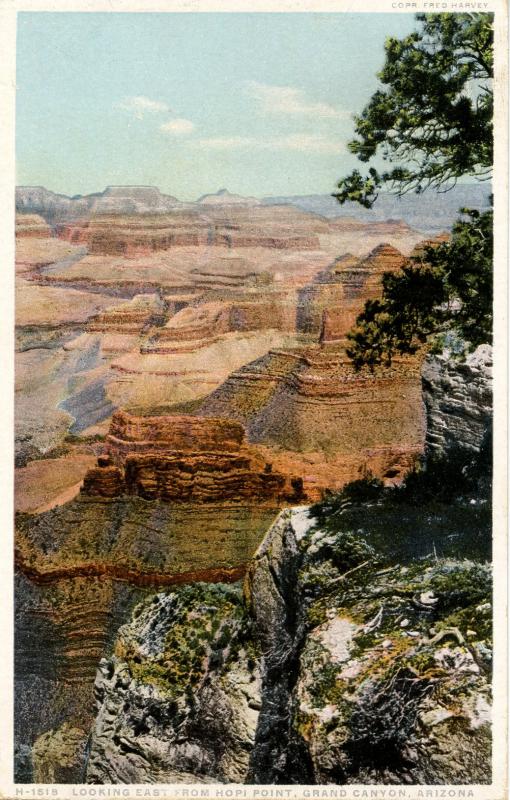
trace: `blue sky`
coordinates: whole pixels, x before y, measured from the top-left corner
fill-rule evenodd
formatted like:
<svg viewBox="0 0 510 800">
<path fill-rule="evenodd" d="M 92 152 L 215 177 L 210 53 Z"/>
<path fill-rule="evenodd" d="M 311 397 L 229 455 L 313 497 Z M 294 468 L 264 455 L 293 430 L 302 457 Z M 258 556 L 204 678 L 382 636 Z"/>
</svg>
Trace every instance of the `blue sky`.
<svg viewBox="0 0 510 800">
<path fill-rule="evenodd" d="M 352 113 L 359 113 L 377 86 L 376 72 L 383 64 L 385 37 L 407 35 L 416 25 L 412 14 L 212 13 L 38 13 L 19 13 L 17 45 L 17 184 L 41 185 L 69 195 L 99 191 L 111 184 L 149 184 L 185 200 L 222 188 L 247 195 L 330 193 L 339 177 L 358 163 L 345 149 L 353 133 Z"/>
</svg>

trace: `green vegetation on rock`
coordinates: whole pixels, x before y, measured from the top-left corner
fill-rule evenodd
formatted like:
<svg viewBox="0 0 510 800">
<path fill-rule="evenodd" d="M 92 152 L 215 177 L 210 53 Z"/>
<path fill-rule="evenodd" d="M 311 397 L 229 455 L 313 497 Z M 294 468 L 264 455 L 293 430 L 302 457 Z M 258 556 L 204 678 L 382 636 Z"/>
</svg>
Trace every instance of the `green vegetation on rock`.
<svg viewBox="0 0 510 800">
<path fill-rule="evenodd" d="M 125 661 L 133 678 L 138 682 L 153 685 L 166 695 L 174 697 L 191 692 L 206 676 L 208 672 L 220 672 L 239 656 L 239 651 L 244 647 L 252 651 L 254 646 L 249 640 L 250 622 L 245 609 L 240 588 L 235 585 L 195 583 L 181 587 L 169 594 L 156 595 L 135 608 L 133 615 L 140 636 L 133 638 L 131 628 L 127 627 L 117 642 L 115 655 Z M 147 643 L 153 652 L 147 653 Z"/>
</svg>

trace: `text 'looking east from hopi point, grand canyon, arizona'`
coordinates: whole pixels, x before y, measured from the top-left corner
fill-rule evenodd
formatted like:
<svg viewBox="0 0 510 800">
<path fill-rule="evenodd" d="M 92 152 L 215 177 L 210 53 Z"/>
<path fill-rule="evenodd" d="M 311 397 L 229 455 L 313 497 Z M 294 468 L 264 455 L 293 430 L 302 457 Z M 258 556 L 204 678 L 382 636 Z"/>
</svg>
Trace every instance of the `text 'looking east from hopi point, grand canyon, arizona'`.
<svg viewBox="0 0 510 800">
<path fill-rule="evenodd" d="M 273 52 L 274 83 L 240 76 L 222 120 L 251 119 L 251 134 L 220 131 L 213 107 L 199 120 L 141 86 L 128 96 L 117 73 L 96 89 L 105 67 L 93 57 L 95 45 L 84 37 L 83 98 L 68 97 L 78 75 L 27 71 L 37 53 L 28 49 L 50 22 L 25 15 L 20 22 L 18 160 L 24 185 L 16 187 L 15 618 L 15 776 L 17 783 L 61 784 L 481 784 L 490 782 L 491 642 L 491 230 L 489 89 L 473 98 L 463 83 L 486 81 L 491 15 L 428 15 L 395 22 L 371 19 L 363 33 L 355 14 L 345 21 L 378 49 L 384 95 L 378 94 L 371 54 L 352 87 L 357 141 L 348 146 L 363 161 L 382 145 L 386 156 L 363 178 L 350 161 L 332 162 L 332 136 L 348 144 L 345 85 L 337 103 L 324 72 L 311 67 L 306 89 L 283 84 L 291 64 L 304 87 L 307 79 L 298 63 Z M 41 77 L 64 90 L 77 117 L 115 88 L 107 109 L 83 131 L 83 157 L 98 155 L 87 180 L 66 138 L 60 142 L 69 160 L 46 187 L 22 141 L 23 130 L 36 150 L 28 98 L 45 97 Z M 422 58 L 430 65 L 426 90 L 437 116 L 445 102 L 477 142 L 477 157 L 466 155 L 462 137 L 437 135 L 433 119 L 414 124 L 412 145 L 405 141 L 408 108 Z M 170 51 L 149 47 L 147 15 L 109 15 L 95 23 L 121 62 L 120 73 L 134 80 L 124 49 L 134 31 L 156 82 L 156 60 L 174 58 Z M 226 68 L 206 45 L 196 53 L 202 77 L 216 103 Z M 308 62 L 307 37 L 322 31 L 327 57 L 334 58 L 319 15 L 289 15 Z M 257 25 L 244 31 L 248 44 L 270 30 L 287 53 L 279 16 L 259 15 Z M 89 186 L 106 151 L 124 182 Z M 215 14 L 175 22 L 191 43 L 200 26 L 217 26 Z M 175 194 L 170 185 L 161 137 L 174 148 Z M 207 190 L 199 180 L 200 167 L 215 186 L 246 185 L 249 191 Z M 201 97 L 181 44 L 173 43 L 189 67 L 188 98 Z M 66 168 L 84 193 L 61 193 Z M 458 42 L 474 49 L 467 67 L 458 68 Z M 94 16 L 54 21 L 54 26 L 90 26 Z M 42 141 L 61 141 L 42 116 Z M 151 179 L 155 162 L 166 175 L 159 189 Z M 158 15 L 161 31 L 172 31 L 172 14 Z M 438 51 L 445 66 L 440 80 L 432 73 Z M 414 161 L 409 154 L 420 131 L 426 131 Z M 183 175 L 192 151 L 198 167 Z M 57 63 L 70 64 L 65 43 Z M 274 193 L 260 191 L 274 175 Z M 427 37 L 438 39 L 431 56 Z"/>
</svg>

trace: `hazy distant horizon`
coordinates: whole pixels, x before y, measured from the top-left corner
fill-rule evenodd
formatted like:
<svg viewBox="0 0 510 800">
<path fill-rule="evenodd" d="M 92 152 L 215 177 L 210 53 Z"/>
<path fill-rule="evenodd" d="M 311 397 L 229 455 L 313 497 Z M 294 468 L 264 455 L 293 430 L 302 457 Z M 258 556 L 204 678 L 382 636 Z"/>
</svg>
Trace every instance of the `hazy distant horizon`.
<svg viewBox="0 0 510 800">
<path fill-rule="evenodd" d="M 465 182 L 459 184 L 447 193 L 439 193 L 433 190 L 423 194 L 407 194 L 400 198 L 388 192 L 381 192 L 373 207 L 369 210 L 352 201 L 342 206 L 329 194 L 306 194 L 252 197 L 257 200 L 257 205 L 242 207 L 258 209 L 260 203 L 265 207 L 282 204 L 291 205 L 304 211 L 328 218 L 352 218 L 368 222 L 380 222 L 391 219 L 404 221 L 413 229 L 432 234 L 449 229 L 458 218 L 461 207 L 470 207 L 483 210 L 488 208 L 491 189 L 491 182 Z M 63 203 L 65 213 L 69 213 L 68 203 L 86 203 L 90 211 L 93 206 L 87 198 L 103 198 L 108 188 L 120 188 L 128 190 L 116 197 L 129 197 L 129 189 L 158 189 L 158 187 L 131 185 L 111 187 L 85 195 L 65 195 L 51 192 L 47 187 L 35 186 L 17 186 L 16 207 L 18 211 L 41 214 L 47 221 L 53 223 L 56 215 L 63 213 L 57 209 Z M 177 200 L 177 205 L 165 206 L 164 198 L 169 196 L 162 193 L 161 203 L 157 206 L 157 198 L 148 199 L 143 213 L 166 213 L 188 207 L 202 207 L 199 202 L 204 195 L 189 201 L 180 201 L 174 194 L 170 196 Z M 42 197 L 31 197 L 31 191 L 44 193 Z M 83 214 L 85 208 L 78 206 L 74 213 Z M 122 201 L 117 200 L 119 210 L 123 208 Z M 206 196 L 218 192 L 207 192 Z"/>
<path fill-rule="evenodd" d="M 26 183 L 17 183 L 14 189 L 43 189 L 54 194 L 70 199 L 74 199 L 96 195 L 101 195 L 107 190 L 113 188 L 139 189 L 143 188 L 156 189 L 163 195 L 175 197 L 179 202 L 188 203 L 194 203 L 204 196 L 218 194 L 225 190 L 232 194 L 239 194 L 230 190 L 229 186 L 222 186 L 211 189 L 192 199 L 183 199 L 174 192 L 170 191 L 163 191 L 160 186 L 153 184 L 130 183 L 105 185 L 102 189 L 98 189 L 85 193 L 62 191 L 58 191 L 44 184 Z M 430 202 L 429 198 L 445 196 L 463 187 L 479 189 L 489 195 L 492 190 L 492 181 L 480 181 L 467 179 L 458 181 L 456 185 L 446 192 L 444 190 L 438 191 L 433 188 L 429 189 L 426 194 L 410 193 L 400 198 L 394 193 L 383 189 L 379 192 L 379 197 L 391 197 L 403 201 L 420 198 L 426 203 Z M 262 195 L 241 195 L 245 197 L 251 196 L 259 200 L 277 199 L 281 197 L 332 197 L 333 188 L 330 192 L 300 192 L 284 195 L 277 193 Z"/>
</svg>

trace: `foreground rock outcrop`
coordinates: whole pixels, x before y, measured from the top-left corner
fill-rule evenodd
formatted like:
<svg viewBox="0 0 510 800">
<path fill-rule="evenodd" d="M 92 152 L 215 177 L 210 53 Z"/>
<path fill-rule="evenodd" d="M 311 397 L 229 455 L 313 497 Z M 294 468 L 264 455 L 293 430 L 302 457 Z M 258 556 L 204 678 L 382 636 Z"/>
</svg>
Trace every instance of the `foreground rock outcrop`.
<svg viewBox="0 0 510 800">
<path fill-rule="evenodd" d="M 137 498 L 109 499 L 80 496 L 75 500 L 45 513 L 18 515 L 16 530 L 16 661 L 15 724 L 17 781 L 32 782 L 35 776 L 52 775 L 67 782 L 82 782 L 87 751 L 86 745 L 95 715 L 93 684 L 99 662 L 110 655 L 119 628 L 128 621 L 132 607 L 153 591 L 188 584 L 238 581 L 279 509 L 253 505 L 237 507 L 199 506 L 181 503 L 178 507 Z M 68 738 L 66 728 L 72 728 L 76 749 L 65 757 L 65 771 L 59 771 L 59 749 Z"/>
<path fill-rule="evenodd" d="M 315 597 L 307 613 L 313 625 L 301 651 L 295 724 L 308 745 L 315 783 L 390 783 L 429 784 L 490 782 L 491 732 L 490 565 L 452 559 L 408 565 L 383 565 L 377 570 L 368 566 L 374 553 L 359 544 L 351 577 L 341 578 L 349 563 L 340 564 L 345 547 L 345 537 L 318 532 L 309 537 L 301 579 L 303 591 Z"/>
<path fill-rule="evenodd" d="M 244 782 L 248 772 L 249 758 L 254 742 L 261 700 L 259 653 L 251 638 L 251 622 L 242 603 L 239 588 L 220 585 L 195 584 L 173 593 L 157 595 L 135 609 L 132 621 L 119 631 L 112 658 L 101 662 L 95 684 L 95 694 L 100 709 L 94 725 L 87 768 L 87 781 L 93 783 Z"/>
<path fill-rule="evenodd" d="M 426 445 L 428 452 L 436 454 L 444 454 L 454 447 L 474 452 L 479 452 L 492 426 L 492 349 L 490 345 L 481 345 L 463 361 L 451 358 L 448 354 L 428 357 L 424 364 L 422 374 L 423 390 L 427 416 L 427 426 Z"/>
<path fill-rule="evenodd" d="M 440 532 L 457 518 L 459 531 L 472 505 L 469 497 L 457 501 L 448 521 L 451 505 L 434 505 L 435 515 L 427 536 L 435 536 L 440 557 L 413 558 L 405 554 L 425 507 L 414 509 L 403 497 L 383 494 L 368 507 L 344 498 L 333 517 L 327 510 L 283 512 L 268 533 L 249 566 L 242 597 L 239 590 L 200 585 L 157 595 L 134 610 L 131 622 L 119 631 L 112 657 L 101 663 L 96 680 L 97 711 L 86 780 L 139 783 L 148 781 L 331 784 L 386 783 L 457 784 L 490 782 L 491 648 L 491 568 L 486 561 L 487 539 L 479 551 L 453 544 Z M 399 525 L 398 544 L 387 539 L 378 550 L 376 530 L 381 518 Z M 487 535 L 491 512 L 481 505 L 475 525 Z"/>
</svg>

